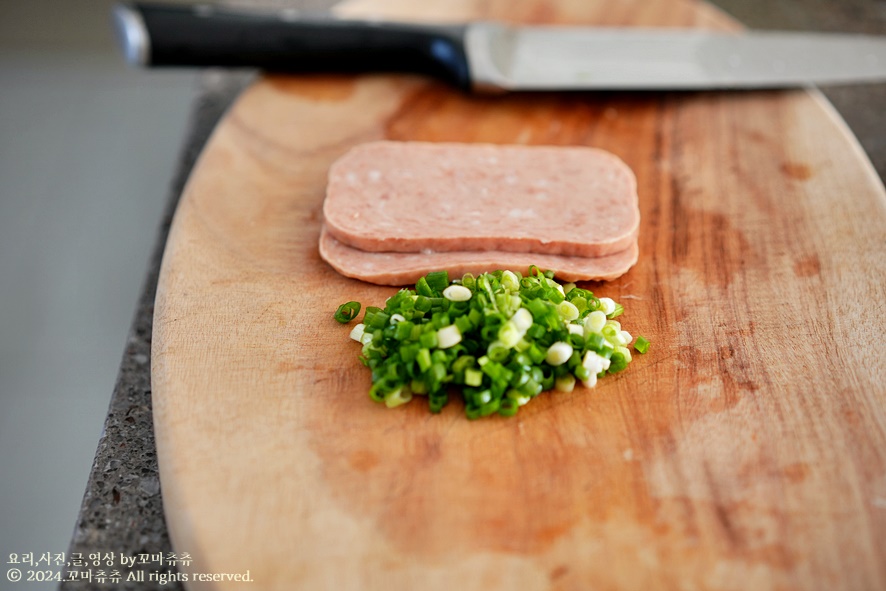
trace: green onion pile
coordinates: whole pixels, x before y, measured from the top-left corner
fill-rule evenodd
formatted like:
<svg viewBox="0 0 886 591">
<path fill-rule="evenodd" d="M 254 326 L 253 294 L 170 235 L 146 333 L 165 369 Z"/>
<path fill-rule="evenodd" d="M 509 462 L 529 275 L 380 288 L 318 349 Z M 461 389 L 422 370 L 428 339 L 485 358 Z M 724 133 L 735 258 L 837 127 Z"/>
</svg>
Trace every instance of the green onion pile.
<svg viewBox="0 0 886 591">
<path fill-rule="evenodd" d="M 467 418 L 474 419 L 495 414 L 514 416 L 523 405 L 542 392 L 552 390 L 571 392 L 577 380 L 592 388 L 599 377 L 624 370 L 633 358 L 628 346 L 634 338 L 614 319 L 623 313 L 623 307 L 608 298 L 596 298 L 592 292 L 571 284 L 561 285 L 553 280 L 553 274 L 532 266 L 527 276 L 511 271 L 497 271 L 474 277 L 471 273 L 451 282 L 446 271 L 430 273 L 417 282 L 414 289 L 403 289 L 387 300 L 384 308 L 367 306 L 363 319 L 349 335 L 362 344 L 361 362 L 373 371 L 369 397 L 392 408 L 407 403 L 416 395 L 427 396 L 431 412 L 438 413 L 448 402 L 451 393 L 461 390 Z M 348 323 L 358 315 L 361 307 L 357 301 L 341 305 L 334 316 L 340 323 Z M 638 336 L 633 348 L 642 354 L 647 351 L 650 341 Z"/>
</svg>

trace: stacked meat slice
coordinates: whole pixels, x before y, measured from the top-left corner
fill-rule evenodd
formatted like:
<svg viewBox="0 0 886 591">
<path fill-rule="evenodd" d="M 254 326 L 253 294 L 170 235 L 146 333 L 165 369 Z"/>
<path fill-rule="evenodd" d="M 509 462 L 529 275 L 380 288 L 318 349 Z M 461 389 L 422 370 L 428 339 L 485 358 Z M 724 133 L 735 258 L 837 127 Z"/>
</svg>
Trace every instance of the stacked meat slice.
<svg viewBox="0 0 886 591">
<path fill-rule="evenodd" d="M 608 280 L 622 275 L 636 262 L 639 215 L 635 176 L 621 160 L 604 150 L 583 147 L 525 146 L 380 141 L 357 146 L 337 160 L 330 169 L 319 248 L 321 257 L 343 275 L 383 285 L 407 285 L 431 271 L 448 270 L 451 277 L 500 269 L 526 271 L 530 265 L 552 270 L 563 281 Z"/>
</svg>

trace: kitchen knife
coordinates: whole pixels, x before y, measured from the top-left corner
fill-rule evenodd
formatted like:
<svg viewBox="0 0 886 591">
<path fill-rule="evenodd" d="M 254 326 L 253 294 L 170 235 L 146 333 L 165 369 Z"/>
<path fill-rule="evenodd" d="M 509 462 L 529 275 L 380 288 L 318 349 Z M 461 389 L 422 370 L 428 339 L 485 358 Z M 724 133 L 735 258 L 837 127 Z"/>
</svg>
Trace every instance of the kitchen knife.
<svg viewBox="0 0 886 591">
<path fill-rule="evenodd" d="M 834 34 L 763 32 L 723 34 L 691 29 L 593 28 L 557 26 L 513 26 L 491 22 L 438 25 L 377 21 L 340 20 L 331 16 L 306 16 L 292 9 L 262 10 L 215 6 L 217 5 L 121 4 L 114 8 L 115 23 L 128 61 L 145 66 L 200 66 L 249 67 L 288 72 L 406 72 L 434 76 L 465 90 L 475 91 L 765 88 L 886 81 L 886 37 Z"/>
</svg>

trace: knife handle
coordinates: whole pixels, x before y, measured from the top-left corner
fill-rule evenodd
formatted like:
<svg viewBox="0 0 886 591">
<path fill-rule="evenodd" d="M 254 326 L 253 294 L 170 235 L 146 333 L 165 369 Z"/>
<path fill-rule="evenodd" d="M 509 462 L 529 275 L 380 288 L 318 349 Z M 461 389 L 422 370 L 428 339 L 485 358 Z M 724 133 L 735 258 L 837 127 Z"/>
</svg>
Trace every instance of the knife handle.
<svg viewBox="0 0 886 591">
<path fill-rule="evenodd" d="M 403 23 L 339 20 L 332 17 L 302 17 L 292 10 L 251 11 L 207 5 L 182 5 L 134 3 L 117 5 L 114 10 L 115 24 L 128 62 L 144 66 L 250 67 L 283 72 L 405 72 L 432 76 L 466 90 L 470 88 L 470 76 L 464 45 L 465 26 L 461 25 L 424 25 Z"/>
</svg>

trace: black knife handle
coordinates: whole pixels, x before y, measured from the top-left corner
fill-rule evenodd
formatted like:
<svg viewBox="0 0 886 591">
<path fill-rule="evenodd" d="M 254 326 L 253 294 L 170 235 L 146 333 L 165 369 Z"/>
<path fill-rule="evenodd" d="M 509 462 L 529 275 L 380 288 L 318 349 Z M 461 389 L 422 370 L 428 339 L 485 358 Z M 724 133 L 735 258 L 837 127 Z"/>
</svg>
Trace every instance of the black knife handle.
<svg viewBox="0 0 886 591">
<path fill-rule="evenodd" d="M 146 66 L 250 67 L 282 72 L 405 72 L 432 76 L 466 90 L 470 88 L 470 75 L 464 47 L 465 26 L 459 25 L 426 25 L 402 23 L 340 20 L 330 17 L 305 18 L 291 11 L 248 11 L 209 5 L 177 5 L 145 3 L 119 4 L 114 11 L 115 22 L 128 60 Z"/>
</svg>

